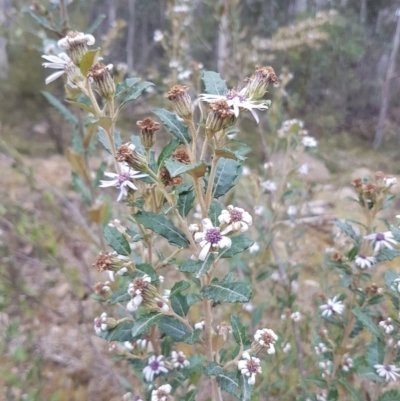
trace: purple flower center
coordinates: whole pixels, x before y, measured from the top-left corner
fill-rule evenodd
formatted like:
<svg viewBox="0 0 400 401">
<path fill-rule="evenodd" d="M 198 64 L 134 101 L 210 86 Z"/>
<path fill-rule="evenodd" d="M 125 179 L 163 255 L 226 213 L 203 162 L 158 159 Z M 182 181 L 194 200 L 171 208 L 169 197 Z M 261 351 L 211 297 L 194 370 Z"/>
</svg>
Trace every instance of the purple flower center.
<svg viewBox="0 0 400 401">
<path fill-rule="evenodd" d="M 377 233 L 376 236 L 376 241 L 381 241 L 385 240 L 385 235 L 382 233 Z"/>
<path fill-rule="evenodd" d="M 366 256 L 362 254 L 358 255 L 360 257 L 358 258 L 365 259 L 366 259 Z"/>
<path fill-rule="evenodd" d="M 96 318 L 94 324 L 96 327 L 101 327 L 102 323 L 102 319 L 100 318 Z"/>
<path fill-rule="evenodd" d="M 215 228 L 210 228 L 212 229 L 208 229 L 205 236 L 207 242 L 211 243 L 213 245 L 218 244 L 218 243 L 222 238 L 222 236 L 219 230 Z"/>
<path fill-rule="evenodd" d="M 253 374 L 253 373 L 257 373 L 258 365 L 255 361 L 251 360 L 249 362 L 248 360 L 247 367 L 248 371 Z"/>
<path fill-rule="evenodd" d="M 388 365 L 383 368 L 388 372 L 391 372 L 391 367 Z"/>
<path fill-rule="evenodd" d="M 159 369 L 160 364 L 159 363 L 156 359 L 155 361 L 154 361 L 149 364 L 150 368 L 154 371 L 158 371 Z"/>
<path fill-rule="evenodd" d="M 159 308 L 161 308 L 165 305 L 164 304 L 161 300 L 157 300 L 156 303 Z"/>
<path fill-rule="evenodd" d="M 241 222 L 243 218 L 243 213 L 235 209 L 232 210 L 229 211 L 229 212 L 231 219 L 232 222 Z"/>
<path fill-rule="evenodd" d="M 183 355 L 178 355 L 177 360 L 178 363 L 180 364 L 184 364 L 185 361 L 185 357 L 181 356 Z"/>
<path fill-rule="evenodd" d="M 234 90 L 227 92 L 226 98 L 229 100 L 233 100 L 234 98 L 238 98 L 240 102 L 243 102 L 247 99 L 242 95 L 241 95 L 235 91 Z"/>
<path fill-rule="evenodd" d="M 119 189 L 125 182 L 130 180 L 131 177 L 130 176 L 129 172 L 121 172 L 118 177 L 118 183 L 117 181 L 116 187 Z"/>
</svg>

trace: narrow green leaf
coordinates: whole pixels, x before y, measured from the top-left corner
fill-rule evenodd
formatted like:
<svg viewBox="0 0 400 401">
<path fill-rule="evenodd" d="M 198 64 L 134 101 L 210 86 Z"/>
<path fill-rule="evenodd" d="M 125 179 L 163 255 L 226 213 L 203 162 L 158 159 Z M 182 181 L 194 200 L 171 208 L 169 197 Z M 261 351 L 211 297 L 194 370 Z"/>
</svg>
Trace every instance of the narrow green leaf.
<svg viewBox="0 0 400 401">
<path fill-rule="evenodd" d="M 368 331 L 376 337 L 382 340 L 383 340 L 383 332 L 379 328 L 373 321 L 369 315 L 359 307 L 357 307 L 352 310 L 352 312 L 359 320 Z"/>
<path fill-rule="evenodd" d="M 104 129 L 99 129 L 98 134 L 98 138 L 100 142 L 107 152 L 111 154 L 111 149 L 105 132 Z M 116 147 L 118 147 L 122 144 L 122 140 L 120 134 L 120 132 L 116 131 L 114 131 L 114 142 Z"/>
<path fill-rule="evenodd" d="M 187 127 L 179 120 L 175 114 L 168 111 L 164 109 L 156 109 L 152 112 L 159 117 L 161 121 L 168 131 L 178 139 L 180 143 L 184 144 L 186 143 L 190 143 L 191 139 L 188 131 L 188 127 Z"/>
<path fill-rule="evenodd" d="M 346 379 L 343 378 L 339 379 L 339 382 L 345 387 L 352 397 L 352 400 L 357 401 L 365 401 L 364 397 L 363 397 L 357 389 L 350 383 L 346 380 Z"/>
<path fill-rule="evenodd" d="M 248 158 L 244 156 L 243 156 L 237 151 L 233 151 L 229 149 L 226 148 L 222 149 L 218 149 L 214 152 L 217 156 L 229 159 L 237 160 L 238 161 L 244 161 Z"/>
<path fill-rule="evenodd" d="M 132 328 L 132 335 L 133 337 L 137 337 L 141 335 L 142 333 L 147 332 L 150 328 L 150 327 L 159 322 L 159 321 L 164 315 L 161 313 L 151 313 L 136 320 Z"/>
<path fill-rule="evenodd" d="M 254 387 L 253 385 L 248 384 L 248 378 L 242 375 L 241 375 L 239 380 L 241 391 L 241 401 L 250 401 L 250 399 L 251 399 Z"/>
<path fill-rule="evenodd" d="M 359 235 L 357 235 L 352 226 L 346 221 L 335 220 L 334 223 L 334 224 L 344 232 L 353 240 L 358 244 L 360 243 L 360 239 Z"/>
<path fill-rule="evenodd" d="M 221 204 L 216 200 L 214 199 L 211 203 L 209 211 L 209 217 L 215 227 L 219 225 L 219 221 L 218 218 L 221 213 L 223 208 Z"/>
<path fill-rule="evenodd" d="M 122 342 L 127 341 L 131 341 L 133 337 L 132 335 L 132 331 L 133 323 L 131 322 L 124 322 L 120 324 L 115 328 L 106 332 L 106 336 L 105 339 L 110 342 L 115 341 Z"/>
<path fill-rule="evenodd" d="M 218 161 L 216 171 L 213 188 L 213 198 L 218 198 L 224 195 L 234 186 L 234 182 L 238 175 L 238 171 L 240 167 L 240 163 L 232 159 L 220 158 Z"/>
<path fill-rule="evenodd" d="M 195 344 L 198 340 L 203 330 L 197 329 L 192 332 L 186 335 L 182 338 L 182 342 L 184 342 L 191 345 Z"/>
<path fill-rule="evenodd" d="M 179 293 L 174 296 L 175 297 L 170 298 L 170 302 L 173 310 L 176 313 L 180 316 L 184 317 L 187 313 L 189 308 L 187 301 L 187 297 Z"/>
<path fill-rule="evenodd" d="M 204 374 L 209 377 L 212 376 L 216 376 L 224 372 L 223 371 L 222 367 L 217 363 L 215 362 L 211 362 L 207 364 L 209 365 L 204 366 Z"/>
<path fill-rule="evenodd" d="M 92 114 L 95 114 L 95 110 L 93 109 L 94 108 L 83 103 L 76 102 L 71 100 L 65 99 L 66 102 L 75 106 Z"/>
<path fill-rule="evenodd" d="M 99 54 L 100 48 L 96 48 L 98 49 L 93 49 L 86 52 L 82 57 L 79 63 L 79 67 L 81 72 L 83 76 L 86 76 L 89 70 L 93 65 L 97 63 Z"/>
<path fill-rule="evenodd" d="M 208 272 L 208 271 L 215 259 L 214 255 L 210 253 L 204 261 L 190 259 L 182 263 L 181 268 L 180 266 L 180 271 L 185 272 L 191 273 L 195 273 L 197 278 L 199 278 Z"/>
<path fill-rule="evenodd" d="M 82 197 L 82 198 L 89 207 L 91 204 L 91 196 L 89 188 L 86 185 L 78 174 L 73 172 L 72 175 L 72 183 L 75 189 Z"/>
<path fill-rule="evenodd" d="M 387 270 L 384 277 L 385 279 L 385 283 L 388 290 L 393 293 L 397 294 L 397 290 L 395 285 L 394 280 L 400 278 L 400 275 L 396 272 L 392 270 Z"/>
<path fill-rule="evenodd" d="M 390 261 L 400 256 L 400 250 L 384 248 L 380 250 L 376 258 L 376 260 L 377 262 Z"/>
<path fill-rule="evenodd" d="M 190 284 L 184 280 L 182 280 L 180 281 L 175 283 L 173 287 L 171 289 L 170 298 L 171 298 L 180 293 L 184 291 L 190 287 Z"/>
<path fill-rule="evenodd" d="M 242 234 L 232 237 L 231 236 L 232 243 L 231 247 L 227 248 L 220 248 L 219 252 L 219 256 L 222 258 L 230 258 L 234 256 L 236 254 L 242 252 L 250 247 L 254 242 L 252 239 L 243 234 Z"/>
<path fill-rule="evenodd" d="M 220 373 L 217 377 L 217 381 L 218 385 L 221 389 L 221 390 L 236 396 L 240 392 L 240 388 L 236 372 L 229 372 L 223 371 L 223 373 Z"/>
<path fill-rule="evenodd" d="M 193 390 L 189 391 L 182 399 L 181 397 L 181 401 L 195 401 L 196 396 L 197 392 L 197 390 Z"/>
<path fill-rule="evenodd" d="M 73 125 L 77 125 L 79 123 L 78 122 L 74 114 L 69 111 L 57 98 L 50 93 L 45 91 L 40 92 L 46 99 L 59 113 L 65 120 Z"/>
<path fill-rule="evenodd" d="M 122 288 L 117 290 L 111 295 L 111 296 L 109 300 L 110 304 L 114 304 L 118 303 L 130 301 L 131 297 L 128 293 L 126 288 Z"/>
<path fill-rule="evenodd" d="M 182 217 L 186 217 L 189 213 L 190 211 L 193 207 L 194 199 L 195 201 L 195 196 L 194 191 L 188 191 L 190 192 L 185 192 L 178 196 L 177 209 L 179 213 Z"/>
<path fill-rule="evenodd" d="M 137 264 L 135 268 L 134 277 L 147 275 L 150 276 L 152 282 L 158 282 L 159 280 L 158 276 L 156 272 L 153 267 L 149 264 L 141 263 L 143 264 Z"/>
<path fill-rule="evenodd" d="M 399 401 L 400 399 L 400 391 L 394 389 L 392 390 L 387 391 L 379 396 L 378 401 Z"/>
<path fill-rule="evenodd" d="M 165 161 L 170 158 L 180 143 L 181 142 L 177 139 L 172 139 L 165 145 L 159 156 L 157 161 L 157 165 L 160 167 L 164 165 Z"/>
<path fill-rule="evenodd" d="M 116 227 L 110 226 L 105 226 L 103 234 L 107 241 L 109 246 L 115 250 L 119 255 L 128 256 L 130 255 L 130 247 L 128 242 L 122 233 L 119 232 Z"/>
<path fill-rule="evenodd" d="M 367 349 L 366 360 L 368 365 L 370 369 L 376 372 L 374 366 L 374 365 L 378 364 L 382 364 L 384 359 L 384 347 L 382 342 L 377 338 L 375 338 L 370 344 Z"/>
<path fill-rule="evenodd" d="M 146 82 L 139 83 L 141 84 L 134 86 L 133 87 L 128 93 L 121 103 L 119 107 L 120 108 L 127 103 L 140 97 L 147 88 L 154 85 L 153 83 L 144 81 Z"/>
<path fill-rule="evenodd" d="M 201 77 L 205 87 L 205 93 L 214 95 L 218 95 L 222 96 L 226 94 L 228 91 L 228 89 L 226 85 L 226 81 L 221 78 L 220 74 L 212 71 L 203 71 Z"/>
<path fill-rule="evenodd" d="M 120 95 L 122 93 L 131 88 L 137 83 L 141 80 L 141 78 L 135 77 L 131 78 L 128 78 L 126 79 L 122 82 L 117 84 L 114 97 L 116 97 Z"/>
<path fill-rule="evenodd" d="M 167 316 L 163 316 L 159 323 L 159 327 L 161 331 L 168 335 L 177 341 L 182 341 L 187 335 L 191 333 L 185 325 L 179 321 L 171 317 Z"/>
<path fill-rule="evenodd" d="M 219 282 L 211 285 L 205 286 L 201 289 L 201 293 L 206 297 L 217 302 L 240 302 L 242 303 L 249 302 L 252 292 L 251 287 L 249 284 L 242 282 L 233 282 L 225 283 Z"/>
<path fill-rule="evenodd" d="M 203 161 L 199 161 L 195 163 L 191 164 L 184 164 L 172 158 L 165 160 L 165 165 L 169 172 L 171 176 L 171 177 L 175 177 L 196 169 L 200 167 L 201 166 L 205 166 Z"/>
<path fill-rule="evenodd" d="M 168 220 L 165 216 L 156 214 L 151 212 L 141 211 L 132 216 L 136 220 L 146 228 L 151 230 L 162 236 L 167 239 L 170 244 L 185 248 L 189 245 L 189 241 L 183 232 L 176 227 L 172 222 Z"/>
<path fill-rule="evenodd" d="M 236 315 L 231 315 L 230 322 L 231 320 L 232 333 L 238 345 L 244 345 L 247 341 L 245 330 L 245 328 L 242 323 L 238 316 L 234 316 Z"/>
</svg>

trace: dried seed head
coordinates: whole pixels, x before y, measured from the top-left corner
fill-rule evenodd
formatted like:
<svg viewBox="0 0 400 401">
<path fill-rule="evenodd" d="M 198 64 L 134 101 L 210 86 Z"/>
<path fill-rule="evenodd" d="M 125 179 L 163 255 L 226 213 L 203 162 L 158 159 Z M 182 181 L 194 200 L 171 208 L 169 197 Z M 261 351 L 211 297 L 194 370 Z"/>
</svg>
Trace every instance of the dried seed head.
<svg viewBox="0 0 400 401">
<path fill-rule="evenodd" d="M 189 120 L 192 118 L 194 109 L 191 98 L 187 92 L 190 88 L 186 86 L 176 85 L 170 89 L 166 96 L 172 103 L 174 107 L 176 114 L 180 117 L 185 120 Z"/>
<path fill-rule="evenodd" d="M 132 265 L 132 263 L 128 261 L 128 262 L 122 260 L 115 256 L 108 254 L 101 253 L 96 257 L 95 261 L 92 266 L 97 268 L 98 273 L 99 272 L 108 271 L 118 271 L 124 267 L 128 267 Z"/>
<path fill-rule="evenodd" d="M 109 299 L 111 294 L 112 294 L 112 291 L 109 285 L 109 284 L 108 280 L 107 282 L 99 282 L 95 284 L 93 290 L 96 295 L 98 295 L 102 296 L 104 300 L 108 300 Z"/>
<path fill-rule="evenodd" d="M 245 96 L 248 100 L 255 100 L 259 99 L 264 96 L 267 90 L 269 84 L 275 84 L 279 81 L 272 67 L 268 66 L 266 67 L 262 67 L 256 66 L 254 74 L 250 78 L 246 78 L 245 82 L 247 83 L 246 87 Z"/>
<path fill-rule="evenodd" d="M 233 110 L 226 101 L 222 99 L 210 103 L 210 111 L 207 118 L 206 123 L 206 129 L 212 136 L 216 133 L 233 125 L 237 120 Z"/>
<path fill-rule="evenodd" d="M 385 176 L 383 172 L 379 171 L 377 171 L 376 173 L 375 171 L 374 177 L 375 175 L 375 180 L 378 181 L 382 180 Z"/>
<path fill-rule="evenodd" d="M 172 157 L 180 162 L 184 164 L 190 164 L 190 158 L 187 152 L 184 148 L 179 148 L 173 153 Z"/>
<path fill-rule="evenodd" d="M 342 255 L 339 253 L 336 252 L 331 255 L 331 260 L 335 262 L 341 262 L 342 260 Z"/>
<path fill-rule="evenodd" d="M 358 189 L 362 187 L 363 183 L 363 180 L 361 178 L 357 178 L 351 181 L 352 186 Z"/>
<path fill-rule="evenodd" d="M 164 165 L 160 170 L 160 177 L 165 186 L 177 186 L 181 184 L 183 180 L 181 175 L 179 175 L 175 177 L 171 177 L 171 176 L 168 170 Z"/>
<path fill-rule="evenodd" d="M 115 85 L 109 71 L 111 71 L 113 67 L 112 64 L 107 65 L 107 66 L 101 63 L 97 63 L 87 72 L 87 77 L 92 79 L 94 86 L 96 90 L 102 98 L 106 99 L 110 99 L 114 96 L 115 92 Z"/>
<path fill-rule="evenodd" d="M 146 158 L 142 155 L 137 152 L 134 145 L 129 143 L 121 145 L 117 150 L 116 159 L 118 162 L 125 162 L 132 168 L 139 171 L 148 171 L 148 164 Z"/>
<path fill-rule="evenodd" d="M 363 193 L 371 195 L 377 192 L 377 186 L 373 183 L 369 183 L 364 186 L 363 185 L 362 191 Z"/>
<path fill-rule="evenodd" d="M 137 126 L 141 129 L 141 142 L 143 146 L 147 149 L 149 149 L 153 146 L 155 142 L 154 135 L 155 132 L 160 129 L 160 124 L 155 121 L 152 118 L 148 117 L 143 120 L 137 122 Z"/>
<path fill-rule="evenodd" d="M 76 65 L 80 65 L 79 64 L 82 58 L 88 51 L 88 45 L 91 45 L 95 43 L 95 38 L 91 35 L 80 32 L 74 31 L 70 31 L 66 36 L 66 37 L 58 41 L 58 46 L 66 51 L 69 56 Z"/>
</svg>

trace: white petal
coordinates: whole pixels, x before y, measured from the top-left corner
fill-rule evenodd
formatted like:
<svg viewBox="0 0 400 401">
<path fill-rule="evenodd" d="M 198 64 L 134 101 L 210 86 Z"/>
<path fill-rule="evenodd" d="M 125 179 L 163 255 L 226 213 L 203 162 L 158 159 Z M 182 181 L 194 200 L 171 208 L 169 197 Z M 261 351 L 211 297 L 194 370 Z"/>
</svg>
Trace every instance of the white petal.
<svg viewBox="0 0 400 401">
<path fill-rule="evenodd" d="M 45 81 L 46 85 L 52 82 L 61 76 L 65 73 L 63 69 L 62 71 L 58 71 L 52 74 L 48 77 L 47 77 Z"/>
<path fill-rule="evenodd" d="M 202 223 L 203 229 L 207 230 L 213 228 L 214 228 L 212 223 L 210 219 L 208 218 L 206 218 L 202 220 Z"/>
<path fill-rule="evenodd" d="M 218 242 L 218 246 L 222 248 L 227 248 L 231 247 L 232 243 L 232 241 L 229 237 L 223 236 L 222 235 L 222 239 Z"/>
<path fill-rule="evenodd" d="M 211 246 L 210 242 L 209 244 L 208 242 L 203 248 L 200 253 L 199 256 L 199 260 L 204 261 L 206 258 L 210 250 Z"/>
<path fill-rule="evenodd" d="M 257 114 L 253 109 L 249 109 L 249 110 L 255 119 L 257 124 L 259 123 L 259 119 Z"/>
<path fill-rule="evenodd" d="M 206 235 L 202 232 L 196 232 L 194 235 L 194 239 L 196 242 L 200 242 L 204 240 L 205 236 Z"/>
<path fill-rule="evenodd" d="M 95 43 L 95 39 L 92 35 L 88 34 L 87 35 L 86 33 L 85 38 L 87 42 L 87 45 L 93 45 Z"/>
</svg>

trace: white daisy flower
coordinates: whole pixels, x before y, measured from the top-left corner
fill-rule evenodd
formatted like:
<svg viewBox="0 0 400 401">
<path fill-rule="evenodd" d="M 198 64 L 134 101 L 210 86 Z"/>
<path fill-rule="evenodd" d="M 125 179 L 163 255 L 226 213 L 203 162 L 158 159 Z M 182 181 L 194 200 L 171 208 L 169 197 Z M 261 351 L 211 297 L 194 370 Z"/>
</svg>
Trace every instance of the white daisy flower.
<svg viewBox="0 0 400 401">
<path fill-rule="evenodd" d="M 197 232 L 193 235 L 196 242 L 200 242 L 202 249 L 199 255 L 199 260 L 205 260 L 210 251 L 215 251 L 219 248 L 229 248 L 232 244 L 232 240 L 228 237 L 221 234 L 219 227 L 214 227 L 210 219 L 207 218 L 202 220 L 203 232 Z"/>
<path fill-rule="evenodd" d="M 384 377 L 387 382 L 391 380 L 396 381 L 400 376 L 399 371 L 400 373 L 400 368 L 399 368 L 394 365 L 385 365 L 377 364 L 373 366 L 376 369 L 377 373 L 380 377 Z"/>
<path fill-rule="evenodd" d="M 218 218 L 220 224 L 227 224 L 227 227 L 223 230 L 222 234 L 226 234 L 232 231 L 236 232 L 239 231 L 244 232 L 248 230 L 250 225 L 252 225 L 252 216 L 247 212 L 243 209 L 229 205 L 226 209 L 222 210 L 222 211 Z"/>
<path fill-rule="evenodd" d="M 248 384 L 253 385 L 255 384 L 256 376 L 257 373 L 262 373 L 261 365 L 260 363 L 260 359 L 259 359 L 255 357 L 251 357 L 249 353 L 245 351 L 242 355 L 243 360 L 238 361 L 238 368 L 243 376 L 247 376 L 248 378 Z"/>
<path fill-rule="evenodd" d="M 171 361 L 174 367 L 174 368 L 181 369 L 182 369 L 190 365 L 190 363 L 186 358 L 186 357 L 182 351 L 176 352 L 177 351 L 172 351 L 171 356 Z"/>
<path fill-rule="evenodd" d="M 380 326 L 384 329 L 385 333 L 388 334 L 392 333 L 394 330 L 393 322 L 391 318 L 390 317 L 380 322 L 379 325 Z"/>
<path fill-rule="evenodd" d="M 338 301 L 339 296 L 336 296 L 332 299 L 328 299 L 328 300 L 327 304 L 322 305 L 319 307 L 323 312 L 322 311 L 322 316 L 328 317 L 332 315 L 334 313 L 336 313 L 340 315 L 342 314 L 345 308 L 345 306 L 342 301 Z"/>
<path fill-rule="evenodd" d="M 328 349 L 324 343 L 321 342 L 316 346 L 314 348 L 317 355 L 320 355 L 328 351 Z"/>
<path fill-rule="evenodd" d="M 362 254 L 360 254 L 356 256 L 355 261 L 356 266 L 361 267 L 359 268 L 363 269 L 367 268 L 368 269 L 372 267 L 376 262 L 376 258 L 371 256 L 366 256 Z"/>
<path fill-rule="evenodd" d="M 318 143 L 318 142 L 314 137 L 310 136 L 305 136 L 302 138 L 302 142 L 303 146 L 308 147 L 316 147 Z"/>
<path fill-rule="evenodd" d="M 372 241 L 372 245 L 375 253 L 384 248 L 393 249 L 393 245 L 397 245 L 399 243 L 395 240 L 394 239 L 393 234 L 389 231 L 386 232 L 370 234 L 366 236 L 364 236 L 364 239 Z"/>
<path fill-rule="evenodd" d="M 208 94 L 199 94 L 199 101 L 212 102 L 219 100 L 223 100 L 226 101 L 228 105 L 232 108 L 236 117 L 238 117 L 241 109 L 245 109 L 251 112 L 258 125 L 259 119 L 255 111 L 255 109 L 263 111 L 268 109 L 268 102 L 263 100 L 259 101 L 253 101 L 246 99 L 245 94 L 246 90 L 245 88 L 238 92 L 235 90 L 230 90 L 225 96 Z"/>
<path fill-rule="evenodd" d="M 104 175 L 113 179 L 114 180 L 108 181 L 103 180 L 99 182 L 101 183 L 100 187 L 104 188 L 113 186 L 120 190 L 120 193 L 118 197 L 117 202 L 121 200 L 123 196 L 128 196 L 128 188 L 134 190 L 138 189 L 132 181 L 132 179 L 142 178 L 147 176 L 147 174 L 136 171 L 132 169 L 124 164 L 120 163 L 120 173 L 105 172 Z"/>
<path fill-rule="evenodd" d="M 100 334 L 103 332 L 107 331 L 107 313 L 103 312 L 100 317 L 96 317 L 94 320 L 94 327 L 95 333 L 99 335 Z"/>
<path fill-rule="evenodd" d="M 151 401 L 166 401 L 169 399 L 169 395 L 172 389 L 171 385 L 167 384 L 165 384 L 152 391 L 151 397 Z"/>
<path fill-rule="evenodd" d="M 76 65 L 72 61 L 69 56 L 65 53 L 61 53 L 57 56 L 53 55 L 42 55 L 42 59 L 43 58 L 48 61 L 42 64 L 45 68 L 60 70 L 52 74 L 46 78 L 45 83 L 48 84 L 52 82 L 63 75 L 63 74 L 67 74 L 67 81 L 68 85 L 72 87 L 76 87 L 74 80 L 82 76 L 80 71 Z"/>
<path fill-rule="evenodd" d="M 167 373 L 169 371 L 168 370 L 165 366 L 165 362 L 163 361 L 164 357 L 162 354 L 157 357 L 154 355 L 148 359 L 148 364 L 143 370 L 143 374 L 146 381 L 153 381 L 155 376 L 156 376 L 163 373 Z"/>
<path fill-rule="evenodd" d="M 257 330 L 254 336 L 254 340 L 259 349 L 266 349 L 268 354 L 274 354 L 275 352 L 275 347 L 274 345 L 278 339 L 278 337 L 274 331 L 270 329 L 264 328 L 263 329 Z"/>
<path fill-rule="evenodd" d="M 323 378 L 330 375 L 331 374 L 331 370 L 332 362 L 330 361 L 321 361 L 319 364 L 319 368 L 323 371 L 322 374 L 322 376 Z"/>
<path fill-rule="evenodd" d="M 270 180 L 266 180 L 268 181 L 265 181 L 260 184 L 262 189 L 265 191 L 269 193 L 273 192 L 277 190 L 277 184 L 274 182 Z"/>
</svg>

